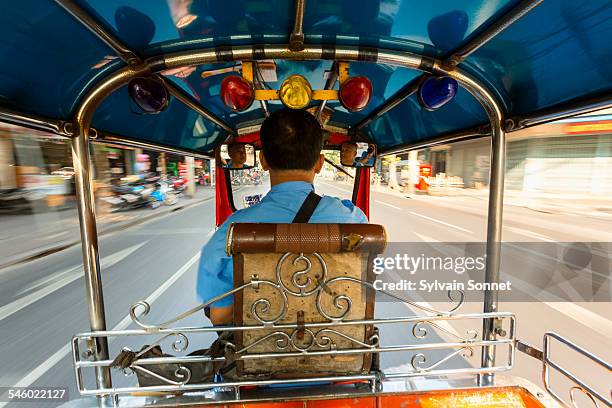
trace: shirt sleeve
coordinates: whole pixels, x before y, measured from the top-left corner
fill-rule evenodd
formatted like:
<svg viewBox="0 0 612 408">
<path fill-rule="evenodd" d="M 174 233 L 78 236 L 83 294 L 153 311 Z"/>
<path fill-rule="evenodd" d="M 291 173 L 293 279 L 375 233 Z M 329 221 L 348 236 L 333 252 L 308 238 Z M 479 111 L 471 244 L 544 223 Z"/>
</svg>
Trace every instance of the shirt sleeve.
<svg viewBox="0 0 612 408">
<path fill-rule="evenodd" d="M 207 244 L 202 248 L 198 271 L 197 284 L 197 293 L 199 298 L 202 302 L 206 302 L 213 298 L 233 289 L 233 267 L 232 258 L 228 256 L 225 249 L 226 243 L 226 236 L 229 226 L 232 222 L 230 218 L 215 232 Z M 211 307 L 224 307 L 232 305 L 234 297 L 230 295 L 212 304 Z"/>
<path fill-rule="evenodd" d="M 341 201 L 344 206 L 350 210 L 350 219 L 346 223 L 370 223 L 366 216 L 364 212 L 358 207 L 353 204 L 351 200 L 345 199 Z"/>
</svg>

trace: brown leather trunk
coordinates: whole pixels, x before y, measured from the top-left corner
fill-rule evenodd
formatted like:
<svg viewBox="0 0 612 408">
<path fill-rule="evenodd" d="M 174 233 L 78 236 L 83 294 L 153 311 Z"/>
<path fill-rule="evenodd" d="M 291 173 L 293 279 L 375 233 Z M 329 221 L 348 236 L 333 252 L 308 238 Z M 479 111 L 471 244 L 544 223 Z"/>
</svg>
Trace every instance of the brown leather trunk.
<svg viewBox="0 0 612 408">
<path fill-rule="evenodd" d="M 263 324 L 257 317 L 265 321 L 274 321 L 275 325 L 317 323 L 330 321 L 325 315 L 345 321 L 358 320 L 369 320 L 373 319 L 375 295 L 373 290 L 357 282 L 345 281 L 329 281 L 335 278 L 346 277 L 368 282 L 373 281 L 372 260 L 385 247 L 385 232 L 381 226 L 369 224 L 233 224 L 228 234 L 228 252 L 234 255 L 234 283 L 236 287 L 256 279 L 280 285 L 281 289 L 263 283 L 257 288 L 248 288 L 235 294 L 234 321 L 236 325 L 253 326 Z M 313 356 L 307 352 L 367 348 L 347 338 L 368 344 L 375 328 L 369 324 L 306 329 L 279 329 L 274 327 L 237 332 L 235 338 L 237 350 L 249 347 L 241 356 L 266 353 L 294 353 L 306 349 L 298 356 L 237 360 L 237 372 L 239 376 L 288 378 L 329 375 L 357 374 L 369 372 L 372 362 L 372 353 L 350 354 L 335 353 L 331 355 Z M 350 311 L 343 316 L 349 306 L 346 300 L 337 296 L 345 296 L 351 300 Z M 299 273 L 308 267 L 308 260 L 311 266 L 307 272 Z M 286 307 L 284 317 L 278 318 Z M 317 306 L 318 296 L 321 312 Z"/>
</svg>

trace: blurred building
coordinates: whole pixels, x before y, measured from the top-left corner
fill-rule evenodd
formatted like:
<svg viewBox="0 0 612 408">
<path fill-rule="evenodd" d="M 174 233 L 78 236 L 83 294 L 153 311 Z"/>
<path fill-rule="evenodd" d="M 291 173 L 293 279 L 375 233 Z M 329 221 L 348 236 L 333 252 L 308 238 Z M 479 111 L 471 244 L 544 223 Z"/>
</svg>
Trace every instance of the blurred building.
<svg viewBox="0 0 612 408">
<path fill-rule="evenodd" d="M 609 170 L 612 166 L 612 114 L 579 117 L 525 129 L 507 134 L 506 189 L 531 193 L 551 193 L 605 195 L 612 193 L 612 174 Z M 441 173 L 462 178 L 465 188 L 478 188 L 487 186 L 490 166 L 490 139 L 476 139 L 445 145 L 437 146 L 419 151 L 418 160 L 431 164 L 434 176 Z M 407 153 L 398 161 L 398 167 L 407 164 Z"/>
</svg>

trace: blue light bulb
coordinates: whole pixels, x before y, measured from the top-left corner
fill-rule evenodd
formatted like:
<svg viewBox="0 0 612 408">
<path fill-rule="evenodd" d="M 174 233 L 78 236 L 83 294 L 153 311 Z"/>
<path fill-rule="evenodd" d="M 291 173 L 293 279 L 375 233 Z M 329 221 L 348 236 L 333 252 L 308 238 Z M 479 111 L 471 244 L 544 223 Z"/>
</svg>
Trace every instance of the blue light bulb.
<svg viewBox="0 0 612 408">
<path fill-rule="evenodd" d="M 422 107 L 430 111 L 436 110 L 448 103 L 455 97 L 458 89 L 458 83 L 454 78 L 443 76 L 445 77 L 430 77 L 424 80 L 421 84 L 418 91 L 418 100 Z"/>
<path fill-rule="evenodd" d="M 131 80 L 128 85 L 128 92 L 132 100 L 140 109 L 142 113 L 151 114 L 156 114 L 164 110 L 169 105 L 169 95 L 164 85 L 159 80 L 148 77 L 138 77 Z"/>
</svg>

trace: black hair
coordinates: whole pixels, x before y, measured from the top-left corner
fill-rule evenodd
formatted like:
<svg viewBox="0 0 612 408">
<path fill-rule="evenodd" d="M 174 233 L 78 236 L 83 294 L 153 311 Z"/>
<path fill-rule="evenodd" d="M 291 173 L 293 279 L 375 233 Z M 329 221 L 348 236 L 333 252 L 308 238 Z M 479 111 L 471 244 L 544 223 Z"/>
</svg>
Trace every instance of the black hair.
<svg viewBox="0 0 612 408">
<path fill-rule="evenodd" d="M 274 170 L 311 170 L 319 159 L 323 142 L 323 133 L 319 123 L 313 115 L 304 110 L 296 110 L 284 108 L 273 113 L 263 121 L 260 131 L 260 137 L 263 154 L 270 168 Z"/>
</svg>

